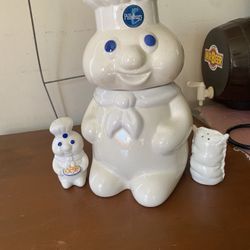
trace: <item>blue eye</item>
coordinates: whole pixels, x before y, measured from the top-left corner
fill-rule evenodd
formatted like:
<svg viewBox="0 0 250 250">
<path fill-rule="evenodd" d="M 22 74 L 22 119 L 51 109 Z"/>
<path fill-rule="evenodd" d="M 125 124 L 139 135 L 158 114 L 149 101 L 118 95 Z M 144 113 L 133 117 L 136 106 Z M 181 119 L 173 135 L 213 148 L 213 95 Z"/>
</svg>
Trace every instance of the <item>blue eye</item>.
<svg viewBox="0 0 250 250">
<path fill-rule="evenodd" d="M 71 144 L 75 144 L 75 140 L 71 140 L 70 142 Z"/>
<path fill-rule="evenodd" d="M 59 142 L 58 145 L 60 148 L 62 146 L 62 142 Z"/>
<path fill-rule="evenodd" d="M 105 51 L 109 53 L 113 52 L 116 48 L 117 46 L 116 42 L 114 40 L 110 40 L 106 42 L 105 47 Z"/>
<path fill-rule="evenodd" d="M 68 138 L 68 134 L 66 133 L 64 133 L 63 136 L 64 139 Z"/>
<path fill-rule="evenodd" d="M 152 47 L 156 45 L 156 38 L 152 35 L 147 35 L 144 37 L 144 41 L 146 45 Z"/>
</svg>

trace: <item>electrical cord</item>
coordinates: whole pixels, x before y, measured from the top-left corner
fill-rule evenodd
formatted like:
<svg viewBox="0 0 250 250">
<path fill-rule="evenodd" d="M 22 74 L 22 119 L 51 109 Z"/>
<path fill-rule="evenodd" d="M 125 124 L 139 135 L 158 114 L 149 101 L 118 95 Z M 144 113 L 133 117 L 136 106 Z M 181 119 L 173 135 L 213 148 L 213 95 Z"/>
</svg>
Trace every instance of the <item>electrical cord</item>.
<svg viewBox="0 0 250 250">
<path fill-rule="evenodd" d="M 246 128 L 250 128 L 250 124 L 241 124 L 230 128 L 225 132 L 228 133 L 230 137 L 229 136 L 228 142 L 233 145 L 246 150 L 250 150 L 250 145 L 244 144 L 241 143 L 236 141 L 233 139 L 232 138 L 230 135 L 231 132 L 239 129 Z"/>
<path fill-rule="evenodd" d="M 52 83 L 66 81 L 85 77 L 85 75 L 81 75 L 69 77 L 66 78 L 53 80 L 49 81 L 45 81 L 45 80 L 42 69 L 41 61 L 39 52 L 37 39 L 35 27 L 31 2 L 32 1 L 28 0 L 28 3 L 30 16 L 32 28 L 34 42 L 36 54 L 39 70 L 42 82 L 49 100 L 50 104 L 52 108 L 56 118 L 58 118 L 58 114 L 57 113 L 54 105 L 48 90 L 47 85 Z"/>
</svg>

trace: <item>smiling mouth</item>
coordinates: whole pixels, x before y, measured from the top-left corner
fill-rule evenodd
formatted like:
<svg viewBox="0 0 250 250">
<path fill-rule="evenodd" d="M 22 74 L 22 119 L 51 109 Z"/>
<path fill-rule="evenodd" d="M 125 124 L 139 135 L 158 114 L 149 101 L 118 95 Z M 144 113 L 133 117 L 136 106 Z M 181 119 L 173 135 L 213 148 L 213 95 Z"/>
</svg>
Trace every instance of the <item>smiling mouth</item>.
<svg viewBox="0 0 250 250">
<path fill-rule="evenodd" d="M 140 85 L 146 82 L 150 76 L 151 74 L 151 72 L 136 74 L 123 73 L 119 72 L 118 74 L 117 72 L 117 75 L 121 81 L 125 82 L 127 84 L 137 86 L 135 85 Z"/>
</svg>

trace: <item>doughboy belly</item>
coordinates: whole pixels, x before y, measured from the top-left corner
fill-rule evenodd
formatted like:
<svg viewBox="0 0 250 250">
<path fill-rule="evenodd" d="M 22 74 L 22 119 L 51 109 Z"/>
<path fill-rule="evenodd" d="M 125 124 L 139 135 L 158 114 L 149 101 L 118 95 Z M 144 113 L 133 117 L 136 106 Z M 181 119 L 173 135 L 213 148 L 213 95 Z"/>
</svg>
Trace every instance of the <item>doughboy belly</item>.
<svg viewBox="0 0 250 250">
<path fill-rule="evenodd" d="M 107 169 L 126 179 L 131 179 L 139 175 L 149 173 L 166 171 L 177 172 L 181 172 L 184 170 L 187 158 L 187 147 L 186 143 L 180 146 L 169 153 L 164 155 L 154 151 L 152 144 L 152 139 L 156 132 L 156 129 L 159 124 L 163 122 L 167 125 L 171 115 L 170 110 L 168 105 L 162 105 L 158 107 L 148 108 L 138 108 L 136 109 L 142 118 L 142 130 L 138 139 L 133 139 L 123 128 L 116 132 L 111 139 L 107 134 L 105 128 L 101 125 L 102 128 L 96 141 L 93 145 L 93 150 L 95 159 L 103 164 Z M 106 116 L 112 111 L 112 107 L 100 107 L 99 111 L 97 116 L 100 124 L 104 121 Z"/>
</svg>

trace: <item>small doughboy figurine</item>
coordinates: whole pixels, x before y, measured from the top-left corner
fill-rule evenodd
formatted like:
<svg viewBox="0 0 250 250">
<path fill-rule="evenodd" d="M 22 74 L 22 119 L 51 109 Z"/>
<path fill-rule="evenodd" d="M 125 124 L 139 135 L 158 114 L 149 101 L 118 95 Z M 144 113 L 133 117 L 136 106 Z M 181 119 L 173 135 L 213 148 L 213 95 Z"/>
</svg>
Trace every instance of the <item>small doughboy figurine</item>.
<svg viewBox="0 0 250 250">
<path fill-rule="evenodd" d="M 52 123 L 50 127 L 50 131 L 55 137 L 52 144 L 52 149 L 54 154 L 53 165 L 53 169 L 57 175 L 64 189 L 67 189 L 74 185 L 79 187 L 83 187 L 86 181 L 87 169 L 89 161 L 87 156 L 83 150 L 84 143 L 82 138 L 78 132 L 72 131 L 73 126 L 73 122 L 71 118 L 67 117 L 63 117 L 56 120 Z"/>
</svg>

